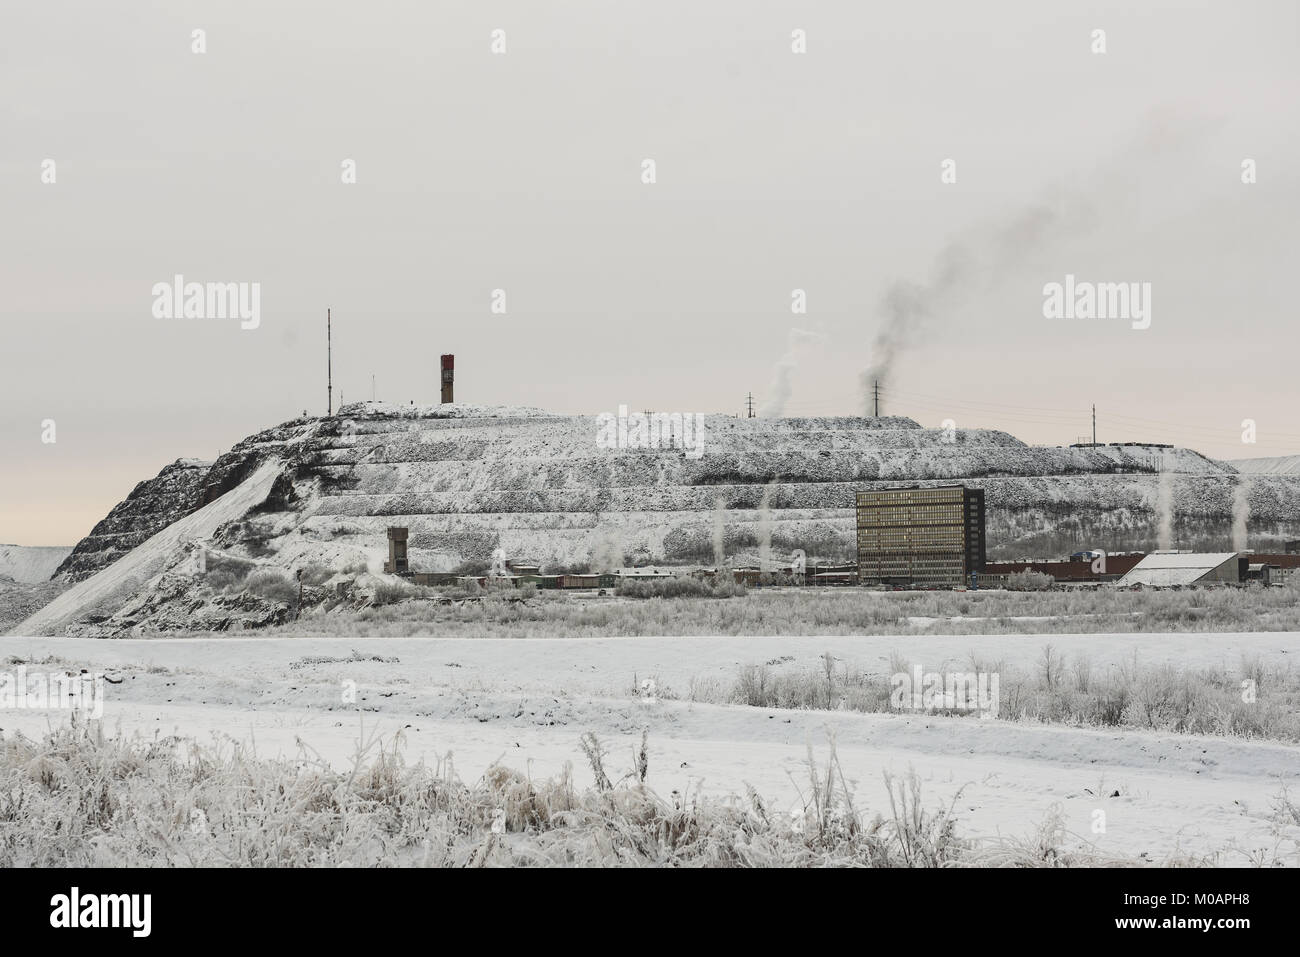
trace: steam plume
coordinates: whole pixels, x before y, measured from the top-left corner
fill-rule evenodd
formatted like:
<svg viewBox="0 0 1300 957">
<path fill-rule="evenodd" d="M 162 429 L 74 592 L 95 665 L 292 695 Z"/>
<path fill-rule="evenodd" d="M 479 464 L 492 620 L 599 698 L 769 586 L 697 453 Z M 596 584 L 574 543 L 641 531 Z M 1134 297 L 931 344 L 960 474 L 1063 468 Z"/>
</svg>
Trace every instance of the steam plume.
<svg viewBox="0 0 1300 957">
<path fill-rule="evenodd" d="M 1162 459 L 1157 490 L 1158 546 L 1159 550 L 1169 550 L 1173 548 L 1174 515 L 1174 473 L 1168 469 L 1167 459 Z"/>
<path fill-rule="evenodd" d="M 761 577 L 769 571 L 771 563 L 771 550 L 772 528 L 771 500 L 776 482 L 775 477 L 764 487 L 760 502 L 759 513 L 759 572 Z"/>
<path fill-rule="evenodd" d="M 1232 546 L 1234 551 L 1240 552 L 1248 549 L 1248 522 L 1251 510 L 1249 496 L 1253 484 L 1249 479 L 1241 478 L 1235 486 L 1232 507 Z"/>
<path fill-rule="evenodd" d="M 776 364 L 772 382 L 769 387 L 759 413 L 763 417 L 782 417 L 792 392 L 791 377 L 797 365 L 797 351 L 803 347 L 824 343 L 827 339 L 820 333 L 795 327 L 788 332 L 786 350 Z"/>
<path fill-rule="evenodd" d="M 611 526 L 605 526 L 598 531 L 591 549 L 590 560 L 594 572 L 613 572 L 622 566 L 626 549 L 622 529 Z"/>
<path fill-rule="evenodd" d="M 713 523 L 712 538 L 715 567 L 721 569 L 725 563 L 725 500 L 720 496 L 716 498 L 713 516 Z"/>
</svg>

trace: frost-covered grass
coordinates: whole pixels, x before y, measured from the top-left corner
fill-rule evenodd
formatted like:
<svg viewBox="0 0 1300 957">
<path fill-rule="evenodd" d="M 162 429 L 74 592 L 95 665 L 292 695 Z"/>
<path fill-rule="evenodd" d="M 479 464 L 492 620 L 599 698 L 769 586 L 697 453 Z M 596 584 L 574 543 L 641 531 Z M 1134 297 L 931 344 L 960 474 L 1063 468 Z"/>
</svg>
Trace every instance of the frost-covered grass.
<svg viewBox="0 0 1300 957">
<path fill-rule="evenodd" d="M 1146 861 L 1109 859 L 1066 830 L 1055 812 L 1024 838 L 971 839 L 962 835 L 955 806 L 926 807 L 917 775 L 885 776 L 884 788 L 871 802 L 848 786 L 832 743 L 820 762 L 809 747 L 800 807 L 780 812 L 754 791 L 720 800 L 676 792 L 664 799 L 643 784 L 654 751 L 644 737 L 627 773 L 615 780 L 602 744 L 590 733 L 582 741 L 596 785 L 576 788 L 570 769 L 547 781 L 495 764 L 470 784 L 457 777 L 449 757 L 431 765 L 405 763 L 400 741 L 359 743 L 350 770 L 335 771 L 304 747 L 297 760 L 266 760 L 231 742 L 202 746 L 190 739 L 106 737 L 96 722 L 87 727 L 61 729 L 36 742 L 13 734 L 0 742 L 0 866 L 867 866 L 889 867 L 1138 865 Z M 1274 824 L 1280 834 L 1300 817 L 1283 792 Z"/>
<path fill-rule="evenodd" d="M 666 579 L 646 581 L 629 580 L 620 583 L 615 590 L 615 594 L 620 597 L 641 599 L 690 597 L 719 598 L 741 597 L 748 593 L 745 584 L 729 581 L 712 583 L 695 578 L 679 577 Z"/>
<path fill-rule="evenodd" d="M 451 637 L 590 637 L 684 635 L 867 635 L 1221 632 L 1300 630 L 1300 587 L 1164 591 L 1123 591 L 1107 588 L 1068 591 L 878 592 L 860 588 L 760 588 L 722 602 L 709 597 L 602 598 L 541 591 L 527 601 L 508 600 L 511 595 L 489 595 L 481 602 L 438 604 L 417 599 L 358 610 L 306 611 L 300 620 L 263 632 L 276 635 L 399 637 L 426 634 Z"/>
<path fill-rule="evenodd" d="M 1300 671 L 1291 663 L 1265 663 L 1257 656 L 1243 657 L 1239 668 L 1181 668 L 1168 664 L 1149 666 L 1140 664 L 1135 651 L 1133 659 L 1101 666 L 1088 653 L 1066 656 L 1049 643 L 1032 669 L 976 657 L 933 670 L 937 675 L 982 674 L 998 676 L 998 718 L 1087 727 L 1117 727 L 1203 735 L 1222 735 L 1300 743 Z M 821 669 L 787 669 L 779 661 L 743 665 L 730 685 L 716 681 L 693 683 L 688 696 L 694 701 L 717 704 L 732 703 L 765 708 L 837 710 L 883 713 L 893 711 L 891 675 L 867 673 L 827 654 Z M 896 651 L 889 662 L 892 675 L 911 675 L 914 663 Z M 939 707 L 935 713 L 958 714 L 962 712 Z M 979 718 L 974 710 L 962 709 L 975 721 Z"/>
<path fill-rule="evenodd" d="M 1045 591 L 1051 589 L 1054 579 L 1049 575 L 1029 569 L 1024 570 L 1010 574 L 1007 580 L 1006 589 L 1010 591 Z"/>
</svg>

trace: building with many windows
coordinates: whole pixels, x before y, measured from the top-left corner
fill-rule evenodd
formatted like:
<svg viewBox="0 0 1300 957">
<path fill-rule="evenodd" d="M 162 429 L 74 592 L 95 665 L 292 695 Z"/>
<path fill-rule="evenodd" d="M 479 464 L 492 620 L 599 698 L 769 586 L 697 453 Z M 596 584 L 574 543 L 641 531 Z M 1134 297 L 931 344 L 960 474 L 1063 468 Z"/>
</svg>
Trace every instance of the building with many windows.
<svg viewBox="0 0 1300 957">
<path fill-rule="evenodd" d="M 857 492 L 857 540 L 859 581 L 863 584 L 880 584 L 943 588 L 972 584 L 972 576 L 982 572 L 985 559 L 985 511 L 983 490 L 954 485 L 924 488 L 918 486 L 862 491 Z"/>
</svg>

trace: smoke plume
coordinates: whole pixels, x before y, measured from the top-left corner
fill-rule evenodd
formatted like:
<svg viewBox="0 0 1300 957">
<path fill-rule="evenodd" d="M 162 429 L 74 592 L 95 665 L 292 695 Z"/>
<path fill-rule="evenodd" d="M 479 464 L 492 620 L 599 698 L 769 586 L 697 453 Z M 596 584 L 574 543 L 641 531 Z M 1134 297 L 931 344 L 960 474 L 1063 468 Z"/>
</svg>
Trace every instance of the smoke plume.
<svg viewBox="0 0 1300 957">
<path fill-rule="evenodd" d="M 919 282 L 899 280 L 888 286 L 879 304 L 880 324 L 873 341 L 870 362 L 861 379 L 867 415 L 873 414 L 871 395 L 877 381 L 884 390 L 890 381 L 897 360 L 929 325 L 942 318 L 959 315 L 969 323 L 973 299 L 988 287 L 1028 271 L 1039 256 L 1053 246 L 1090 233 L 1100 224 L 1099 210 L 1123 210 L 1132 207 L 1131 199 L 1142 186 L 1141 168 L 1203 136 L 1210 124 L 1205 117 L 1169 113 L 1154 113 L 1145 117 L 1140 134 L 1128 147 L 1084 176 L 1071 178 L 1078 185 L 1068 192 L 1059 187 L 1049 188 L 1003 219 L 981 223 L 949 242 L 939 253 L 926 280 Z"/>
</svg>

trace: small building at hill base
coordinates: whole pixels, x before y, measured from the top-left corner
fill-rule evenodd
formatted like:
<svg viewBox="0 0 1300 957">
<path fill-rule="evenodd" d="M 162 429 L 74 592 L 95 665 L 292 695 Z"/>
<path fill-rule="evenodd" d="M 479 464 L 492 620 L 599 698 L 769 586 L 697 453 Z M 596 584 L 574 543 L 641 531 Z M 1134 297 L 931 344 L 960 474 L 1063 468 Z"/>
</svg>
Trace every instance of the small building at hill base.
<svg viewBox="0 0 1300 957">
<path fill-rule="evenodd" d="M 1118 583 L 1122 586 L 1141 585 L 1156 587 L 1237 584 L 1242 580 L 1243 570 L 1237 553 L 1205 553 L 1158 551 L 1147 555 L 1123 576 Z"/>
<path fill-rule="evenodd" d="M 1054 560 L 987 561 L 980 576 L 982 587 L 992 587 L 984 584 L 984 578 L 992 575 L 1009 576 L 1018 572 L 1031 571 L 1049 575 L 1058 583 L 1117 581 L 1140 562 L 1145 553 L 1113 553 L 1100 556 Z"/>
<path fill-rule="evenodd" d="M 404 575 L 408 572 L 408 543 L 409 529 L 405 527 L 388 527 L 387 532 L 389 551 L 389 558 L 384 564 L 383 569 L 385 573 Z"/>
</svg>

